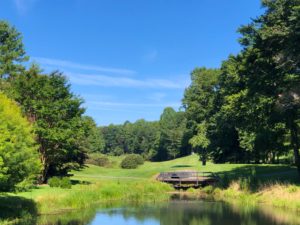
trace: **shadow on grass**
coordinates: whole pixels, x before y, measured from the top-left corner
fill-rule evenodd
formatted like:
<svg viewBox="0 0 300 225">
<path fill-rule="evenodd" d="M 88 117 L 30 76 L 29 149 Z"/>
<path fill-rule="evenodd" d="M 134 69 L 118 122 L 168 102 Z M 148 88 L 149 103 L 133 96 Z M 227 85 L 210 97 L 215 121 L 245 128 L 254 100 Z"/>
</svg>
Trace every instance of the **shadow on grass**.
<svg viewBox="0 0 300 225">
<path fill-rule="evenodd" d="M 300 178 L 296 168 L 291 166 L 285 165 L 245 165 L 245 166 L 233 169 L 229 171 L 220 172 L 214 173 L 220 177 L 224 187 L 228 187 L 229 183 L 233 181 L 239 181 L 246 184 L 251 191 L 254 191 L 260 186 L 277 183 L 287 183 L 296 185 L 300 187 Z"/>
<path fill-rule="evenodd" d="M 37 213 L 37 208 L 35 202 L 32 200 L 21 197 L 16 196 L 12 196 L 4 194 L 0 194 L 0 224 L 5 223 L 11 222 L 11 224 L 22 224 L 27 225 L 36 224 L 38 212 Z"/>
<path fill-rule="evenodd" d="M 182 164 L 184 165 L 175 165 L 170 168 L 179 168 L 192 167 L 191 165 L 186 165 Z"/>
</svg>

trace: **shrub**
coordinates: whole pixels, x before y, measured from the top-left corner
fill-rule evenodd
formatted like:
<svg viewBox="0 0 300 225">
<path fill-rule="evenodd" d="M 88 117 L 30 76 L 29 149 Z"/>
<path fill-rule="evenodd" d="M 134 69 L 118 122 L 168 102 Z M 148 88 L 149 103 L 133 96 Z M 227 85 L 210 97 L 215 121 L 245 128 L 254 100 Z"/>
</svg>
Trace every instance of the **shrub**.
<svg viewBox="0 0 300 225">
<path fill-rule="evenodd" d="M 109 167 L 111 163 L 110 162 L 108 157 L 104 155 L 98 154 L 92 154 L 90 155 L 89 155 L 87 160 L 86 161 L 87 164 L 90 164 L 102 167 Z"/>
<path fill-rule="evenodd" d="M 121 164 L 121 168 L 128 169 L 134 169 L 138 167 L 138 165 L 140 165 L 144 163 L 144 162 L 143 158 L 139 155 L 133 154 L 129 155 L 128 155 L 122 160 Z"/>
<path fill-rule="evenodd" d="M 134 158 L 138 165 L 142 165 L 144 162 L 144 160 L 142 156 L 135 154 L 133 154 L 132 157 Z"/>
<path fill-rule="evenodd" d="M 212 194 L 214 191 L 214 187 L 210 185 L 206 186 L 202 189 L 206 194 Z"/>
<path fill-rule="evenodd" d="M 60 178 L 56 177 L 51 177 L 53 178 L 48 179 L 48 185 L 51 187 L 60 187 Z"/>
<path fill-rule="evenodd" d="M 48 180 L 48 185 L 51 187 L 59 187 L 65 189 L 70 189 L 72 185 L 70 179 L 67 177 L 60 178 L 58 177 L 53 177 L 49 179 Z"/>
</svg>

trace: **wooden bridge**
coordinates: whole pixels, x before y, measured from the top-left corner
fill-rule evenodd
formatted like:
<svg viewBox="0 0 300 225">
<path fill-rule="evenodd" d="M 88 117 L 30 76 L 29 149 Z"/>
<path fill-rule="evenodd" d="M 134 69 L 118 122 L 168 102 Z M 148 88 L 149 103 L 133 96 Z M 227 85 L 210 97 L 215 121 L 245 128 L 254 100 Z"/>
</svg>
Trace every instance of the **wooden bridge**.
<svg viewBox="0 0 300 225">
<path fill-rule="evenodd" d="M 218 182 L 220 178 L 213 173 L 211 172 L 206 172 L 186 171 L 175 171 L 173 172 L 162 172 L 158 175 L 157 180 L 163 182 L 172 184 L 175 188 L 187 188 L 192 187 L 196 188 L 214 184 Z"/>
</svg>

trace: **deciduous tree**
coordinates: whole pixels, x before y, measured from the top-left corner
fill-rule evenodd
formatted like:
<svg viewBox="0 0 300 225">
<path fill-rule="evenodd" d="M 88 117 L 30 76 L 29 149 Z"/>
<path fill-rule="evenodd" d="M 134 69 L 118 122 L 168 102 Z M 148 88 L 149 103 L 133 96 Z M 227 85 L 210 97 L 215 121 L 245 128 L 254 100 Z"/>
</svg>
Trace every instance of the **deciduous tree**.
<svg viewBox="0 0 300 225">
<path fill-rule="evenodd" d="M 25 188 L 33 184 L 37 179 L 41 169 L 41 165 L 37 151 L 38 145 L 36 144 L 32 127 L 26 119 L 22 115 L 20 109 L 15 102 L 7 98 L 4 94 L 0 92 L 0 165 L 0 191 L 10 191 L 16 188 L 20 189 Z"/>
</svg>

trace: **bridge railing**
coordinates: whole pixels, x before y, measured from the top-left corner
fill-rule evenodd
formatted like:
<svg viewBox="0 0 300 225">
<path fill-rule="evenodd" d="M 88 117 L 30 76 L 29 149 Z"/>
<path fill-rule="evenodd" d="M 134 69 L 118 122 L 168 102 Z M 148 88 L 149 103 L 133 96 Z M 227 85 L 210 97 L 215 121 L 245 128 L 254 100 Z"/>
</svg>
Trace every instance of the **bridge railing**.
<svg viewBox="0 0 300 225">
<path fill-rule="evenodd" d="M 177 171 L 179 172 L 173 171 L 175 172 L 161 172 L 158 177 L 159 180 L 168 179 L 176 179 L 193 178 L 199 178 L 203 177 L 206 178 L 210 177 L 214 178 L 217 177 L 214 173 L 210 172 L 199 172 L 181 171 Z"/>
</svg>

